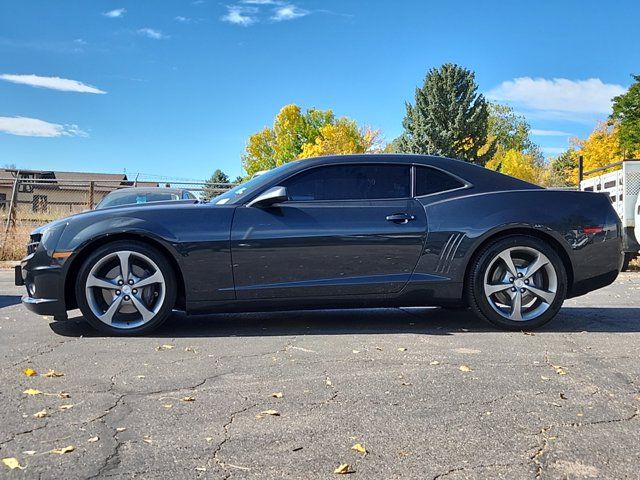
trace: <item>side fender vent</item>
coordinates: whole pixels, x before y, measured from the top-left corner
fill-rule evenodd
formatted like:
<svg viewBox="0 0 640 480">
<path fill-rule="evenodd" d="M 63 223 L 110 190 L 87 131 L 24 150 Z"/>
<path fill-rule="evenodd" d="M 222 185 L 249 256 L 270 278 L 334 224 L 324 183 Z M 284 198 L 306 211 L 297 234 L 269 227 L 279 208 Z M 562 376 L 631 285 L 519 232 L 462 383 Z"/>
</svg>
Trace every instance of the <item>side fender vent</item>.
<svg viewBox="0 0 640 480">
<path fill-rule="evenodd" d="M 466 236 L 464 233 L 455 233 L 450 235 L 447 241 L 442 249 L 436 269 L 436 273 L 449 273 L 453 259 L 454 259 L 458 249 Z"/>
</svg>

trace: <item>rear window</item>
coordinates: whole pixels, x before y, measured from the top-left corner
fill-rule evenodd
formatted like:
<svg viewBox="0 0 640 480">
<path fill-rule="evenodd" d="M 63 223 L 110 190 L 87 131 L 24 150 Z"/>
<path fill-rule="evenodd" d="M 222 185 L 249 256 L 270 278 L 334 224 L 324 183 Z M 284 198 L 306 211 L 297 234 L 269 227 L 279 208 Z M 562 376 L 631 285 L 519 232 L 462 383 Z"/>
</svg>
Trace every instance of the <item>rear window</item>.
<svg viewBox="0 0 640 480">
<path fill-rule="evenodd" d="M 463 187 L 464 183 L 444 172 L 439 170 L 427 167 L 416 166 L 416 185 L 415 196 L 422 196 L 446 191 Z"/>
</svg>

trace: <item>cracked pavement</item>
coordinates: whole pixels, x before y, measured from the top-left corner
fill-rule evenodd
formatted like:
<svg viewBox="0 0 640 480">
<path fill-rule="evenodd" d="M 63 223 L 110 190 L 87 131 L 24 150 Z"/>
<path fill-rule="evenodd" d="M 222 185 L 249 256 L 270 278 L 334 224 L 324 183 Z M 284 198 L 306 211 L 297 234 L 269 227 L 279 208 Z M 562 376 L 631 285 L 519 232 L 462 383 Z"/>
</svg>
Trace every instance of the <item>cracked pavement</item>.
<svg viewBox="0 0 640 480">
<path fill-rule="evenodd" d="M 16 457 L 25 470 L 11 470 L 0 463 L 0 477 L 15 478 L 305 478 L 333 478 L 333 471 L 341 462 L 351 465 L 351 477 L 445 479 L 476 478 L 636 478 L 640 463 L 640 301 L 640 273 L 623 273 L 613 286 L 567 302 L 554 322 L 532 334 L 496 331 L 467 312 L 423 308 L 300 312 L 192 317 L 176 314 L 155 335 L 135 338 L 108 338 L 91 330 L 74 311 L 67 322 L 54 322 L 32 314 L 18 304 L 21 288 L 12 286 L 13 271 L 0 272 L 0 356 L 2 360 L 0 383 L 0 458 Z M 350 448 L 361 442 L 369 452 L 364 456 Z M 50 368 L 65 374 L 55 379 L 43 376 Z M 71 445 L 74 451 L 60 455 L 49 451 Z M 32 367 L 40 375 L 27 378 L 21 370 Z M 22 394 L 29 387 L 42 392 L 39 396 Z M 32 416 L 43 409 L 49 414 L 41 419 Z M 275 409 L 280 415 L 261 414 Z"/>
</svg>

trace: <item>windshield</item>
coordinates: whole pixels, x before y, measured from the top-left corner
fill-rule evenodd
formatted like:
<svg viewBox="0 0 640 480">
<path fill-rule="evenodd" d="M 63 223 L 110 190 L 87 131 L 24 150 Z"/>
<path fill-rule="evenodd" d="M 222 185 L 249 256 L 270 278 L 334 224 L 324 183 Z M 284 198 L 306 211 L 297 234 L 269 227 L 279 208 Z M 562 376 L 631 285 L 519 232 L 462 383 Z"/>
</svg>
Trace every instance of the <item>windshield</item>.
<svg viewBox="0 0 640 480">
<path fill-rule="evenodd" d="M 180 196 L 176 193 L 172 192 L 128 192 L 121 194 L 119 191 L 117 195 L 109 195 L 102 200 L 97 206 L 96 209 L 134 204 L 140 204 L 163 201 L 179 200 Z"/>
<path fill-rule="evenodd" d="M 241 201 L 245 194 L 253 191 L 257 188 L 264 184 L 268 184 L 271 180 L 282 173 L 288 166 L 288 163 L 254 177 L 248 181 L 237 186 L 216 197 L 212 198 L 211 203 L 215 205 L 233 204 Z"/>
</svg>

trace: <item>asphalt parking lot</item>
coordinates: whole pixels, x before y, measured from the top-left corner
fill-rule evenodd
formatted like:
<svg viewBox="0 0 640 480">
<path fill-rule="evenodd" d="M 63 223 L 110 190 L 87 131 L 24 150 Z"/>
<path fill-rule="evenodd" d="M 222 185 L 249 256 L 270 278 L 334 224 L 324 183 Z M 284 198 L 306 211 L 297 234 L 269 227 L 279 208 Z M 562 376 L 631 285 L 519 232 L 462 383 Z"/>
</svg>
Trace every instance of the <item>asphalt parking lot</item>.
<svg viewBox="0 0 640 480">
<path fill-rule="evenodd" d="M 341 463 L 353 478 L 637 478 L 640 465 L 640 273 L 622 273 L 615 285 L 567 303 L 555 321 L 536 333 L 494 331 L 469 313 L 426 309 L 400 309 L 228 315 L 188 318 L 177 314 L 154 336 L 139 338 L 106 338 L 92 331 L 76 313 L 67 322 L 52 322 L 27 312 L 19 303 L 20 288 L 12 286 L 12 271 L 0 271 L 0 352 L 2 359 L 0 386 L 0 458 L 16 458 L 23 470 L 0 464 L 0 476 L 10 478 L 332 478 Z M 22 372 L 29 367 L 39 374 L 29 377 Z M 64 376 L 44 376 L 50 369 Z M 366 454 L 351 448 L 360 443 Z"/>
</svg>

